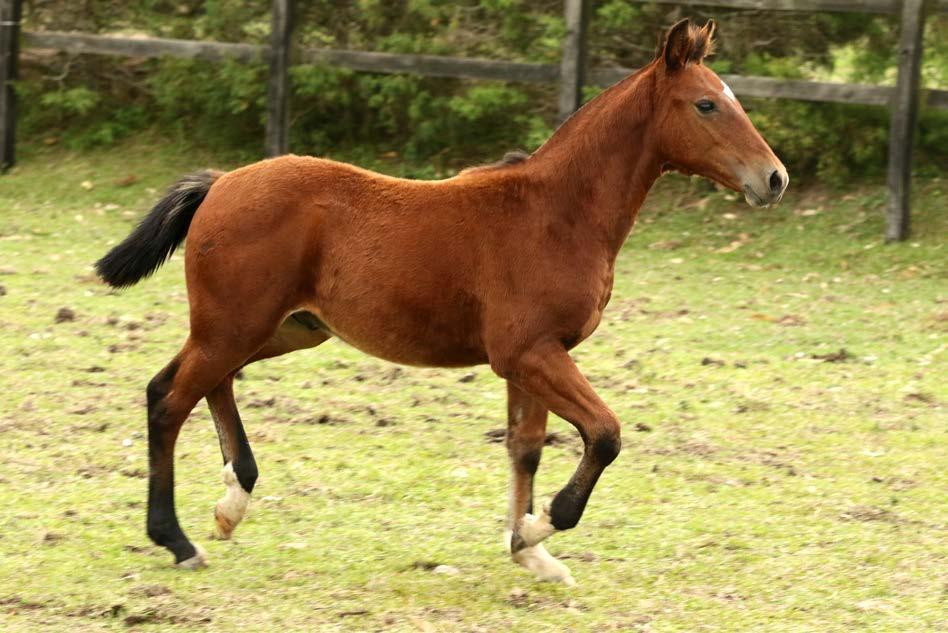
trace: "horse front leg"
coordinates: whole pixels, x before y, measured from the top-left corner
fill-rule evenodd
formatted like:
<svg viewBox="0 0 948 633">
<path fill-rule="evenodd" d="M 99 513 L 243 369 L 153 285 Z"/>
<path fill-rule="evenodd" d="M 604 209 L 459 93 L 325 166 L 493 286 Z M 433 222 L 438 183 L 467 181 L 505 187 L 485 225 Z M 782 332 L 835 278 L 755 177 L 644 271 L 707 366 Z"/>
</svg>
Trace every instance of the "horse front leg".
<svg viewBox="0 0 948 633">
<path fill-rule="evenodd" d="M 547 552 L 542 544 L 526 547 L 513 548 L 513 536 L 516 529 L 526 520 L 532 520 L 534 477 L 539 465 L 542 449 L 545 443 L 548 412 L 537 400 L 512 383 L 508 382 L 508 427 L 506 442 L 511 468 L 511 475 L 508 520 L 505 530 L 505 544 L 515 562 L 531 571 L 541 581 L 562 582 L 568 585 L 575 584 L 569 569 Z"/>
<path fill-rule="evenodd" d="M 511 541 L 512 554 L 536 546 L 556 531 L 570 529 L 578 524 L 594 487 L 603 471 L 618 455 L 621 445 L 619 420 L 594 391 L 561 344 L 556 341 L 534 345 L 516 353 L 496 353 L 490 358 L 493 370 L 533 398 L 541 405 L 574 425 L 578 430 L 584 442 L 584 453 L 578 466 L 570 480 L 536 518 L 526 515 L 514 528 Z"/>
</svg>

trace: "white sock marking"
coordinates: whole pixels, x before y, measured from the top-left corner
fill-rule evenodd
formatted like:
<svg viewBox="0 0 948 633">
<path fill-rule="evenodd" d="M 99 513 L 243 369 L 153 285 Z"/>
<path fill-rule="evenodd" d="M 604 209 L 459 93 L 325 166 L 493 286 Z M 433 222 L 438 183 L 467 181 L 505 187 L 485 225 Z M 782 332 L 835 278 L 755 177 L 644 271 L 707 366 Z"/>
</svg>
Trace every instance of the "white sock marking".
<svg viewBox="0 0 948 633">
<path fill-rule="evenodd" d="M 232 463 L 228 461 L 222 472 L 223 480 L 227 488 L 225 495 L 217 504 L 215 511 L 215 516 L 218 527 L 218 536 L 225 539 L 229 538 L 233 530 L 241 521 L 244 517 L 248 508 L 251 496 L 242 487 L 233 469 Z"/>
<path fill-rule="evenodd" d="M 549 554 L 543 545 L 539 544 L 532 547 L 525 548 L 512 555 L 514 561 L 532 572 L 538 580 L 549 582 L 561 582 L 569 587 L 576 584 L 568 567 Z"/>
<path fill-rule="evenodd" d="M 533 573 L 538 580 L 549 582 L 561 582 L 568 586 L 576 585 L 568 567 L 559 561 L 549 553 L 542 544 L 525 548 L 512 555 L 513 560 Z M 509 553 L 512 539 L 512 532 L 509 528 L 504 530 L 504 541 L 507 553 Z"/>
<path fill-rule="evenodd" d="M 557 530 L 552 526 L 550 515 L 545 509 L 539 517 L 535 517 L 530 514 L 525 514 L 519 532 L 520 537 L 524 540 L 528 547 L 535 546 L 553 534 Z"/>
</svg>

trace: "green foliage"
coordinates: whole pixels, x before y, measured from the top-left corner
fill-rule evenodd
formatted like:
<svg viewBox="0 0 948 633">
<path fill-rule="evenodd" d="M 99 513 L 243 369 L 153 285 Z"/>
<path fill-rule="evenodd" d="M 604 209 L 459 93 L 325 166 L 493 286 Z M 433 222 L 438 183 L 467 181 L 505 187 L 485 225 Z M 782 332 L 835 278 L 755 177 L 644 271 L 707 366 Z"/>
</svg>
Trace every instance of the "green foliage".
<svg viewBox="0 0 948 633">
<path fill-rule="evenodd" d="M 436 159 L 439 165 L 455 167 L 488 158 L 516 146 L 535 148 L 550 134 L 555 88 L 413 76 L 355 73 L 342 69 L 300 65 L 292 67 L 292 150 L 323 155 L 362 146 L 420 161 Z M 108 142 L 152 124 L 186 139 L 197 139 L 218 147 L 260 147 L 265 118 L 266 72 L 264 64 L 219 63 L 164 59 L 147 62 L 59 57 L 40 67 L 27 67 L 20 89 L 26 102 L 39 98 L 44 107 L 27 110 L 22 120 L 26 136 L 61 134 L 80 147 Z M 449 54 L 556 62 L 563 30 L 558 3 L 515 0 L 451 3 L 429 0 L 394 3 L 365 0 L 330 2 L 301 0 L 297 8 L 297 40 L 300 46 L 323 46 L 422 54 Z M 269 2 L 188 1 L 172 5 L 155 0 L 126 3 L 90 0 L 90 11 L 80 20 L 83 30 L 105 32 L 132 24 L 152 34 L 181 38 L 265 43 L 269 28 Z M 49 5 L 43 2 L 27 15 L 33 29 L 72 29 Z"/>
<path fill-rule="evenodd" d="M 266 94 L 266 67 L 262 64 L 245 64 L 229 61 L 214 65 L 192 60 L 164 59 L 157 63 L 154 71 L 148 77 L 149 88 L 157 108 L 159 123 L 177 131 L 180 135 L 200 139 L 216 144 L 238 146 L 249 138 L 262 139 L 264 120 L 263 116 Z"/>
<path fill-rule="evenodd" d="M 368 156 L 394 153 L 413 162 L 434 162 L 433 174 L 490 158 L 514 146 L 532 150 L 544 141 L 555 123 L 555 86 L 359 73 L 337 68 L 297 65 L 292 70 L 292 150 L 317 154 L 364 151 Z M 166 59 L 149 61 L 59 56 L 28 59 L 18 89 L 25 102 L 40 105 L 22 109 L 24 137 L 60 137 L 72 147 L 106 144 L 151 126 L 219 147 L 259 152 L 265 119 L 265 64 L 212 63 Z M 592 64 L 638 67 L 653 58 L 659 32 L 683 15 L 718 20 L 717 56 L 709 62 L 717 72 L 802 79 L 871 83 L 893 83 L 898 24 L 894 17 L 835 13 L 766 13 L 611 0 L 595 2 L 589 44 Z M 405 0 L 298 0 L 296 38 L 299 45 L 558 63 L 564 28 L 561 0 Z M 744 99 L 758 124 L 797 178 L 811 176 L 829 182 L 880 177 L 886 163 L 888 114 L 885 108 Z M 140 32 L 169 37 L 265 43 L 269 32 L 269 1 L 166 0 L 88 0 L 80 4 L 49 0 L 27 4 L 26 25 L 30 29 Z M 948 87 L 948 18 L 934 14 L 928 23 L 923 81 L 930 87 Z M 924 170 L 948 163 L 948 134 L 944 112 L 922 112 L 916 164 Z M 584 94 L 589 98 L 599 90 L 589 86 Z"/>
<path fill-rule="evenodd" d="M 84 149 L 99 145 L 108 145 L 146 126 L 149 119 L 144 109 L 136 103 L 126 103 L 105 91 L 98 91 L 86 86 L 63 87 L 46 91 L 37 82 L 21 82 L 17 84 L 18 98 L 24 103 L 38 103 L 39 107 L 27 109 L 20 120 L 21 132 L 26 136 L 40 137 L 48 143 L 58 142 L 61 136 L 66 145 L 74 149 Z"/>
<path fill-rule="evenodd" d="M 749 116 L 760 129 L 765 130 L 768 141 L 794 174 L 817 174 L 824 180 L 841 184 L 855 174 L 862 179 L 877 179 L 885 174 L 888 132 L 888 114 L 885 108 L 791 101 L 756 100 Z"/>
<path fill-rule="evenodd" d="M 54 92 L 47 92 L 42 94 L 39 100 L 41 105 L 57 115 L 62 119 L 70 115 L 77 115 L 81 116 L 89 113 L 99 101 L 99 94 L 85 87 L 80 87 L 59 90 Z"/>
<path fill-rule="evenodd" d="M 411 160 L 421 160 L 448 152 L 457 155 L 488 155 L 516 145 L 535 147 L 551 132 L 542 116 L 531 111 L 533 100 L 529 91 L 519 86 L 494 82 L 467 82 L 450 79 L 431 79 L 408 75 L 375 75 L 317 66 L 299 66 L 292 69 L 294 93 L 294 150 L 318 154 L 330 153 L 357 144 L 369 144 L 381 151 L 393 151 Z"/>
</svg>

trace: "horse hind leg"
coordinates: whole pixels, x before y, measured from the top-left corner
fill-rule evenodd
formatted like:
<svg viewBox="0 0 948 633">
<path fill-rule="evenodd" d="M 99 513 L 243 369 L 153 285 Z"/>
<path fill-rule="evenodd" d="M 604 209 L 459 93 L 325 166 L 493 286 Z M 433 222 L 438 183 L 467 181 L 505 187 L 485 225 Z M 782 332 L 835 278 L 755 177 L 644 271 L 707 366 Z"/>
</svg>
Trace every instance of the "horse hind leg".
<svg viewBox="0 0 948 633">
<path fill-rule="evenodd" d="M 508 518 L 504 536 L 505 544 L 514 561 L 532 572 L 538 580 L 563 583 L 571 587 L 575 582 L 568 567 L 549 554 L 541 543 L 529 547 L 517 533 L 526 521 L 533 519 L 533 484 L 545 440 L 548 412 L 540 403 L 513 384 L 508 381 L 508 427 L 506 442 L 511 468 L 511 477 Z"/>
<path fill-rule="evenodd" d="M 206 565 L 206 556 L 201 548 L 190 541 L 183 532 L 176 516 L 174 498 L 174 447 L 181 428 L 196 403 L 234 368 L 223 364 L 224 357 L 212 354 L 189 339 L 182 350 L 171 363 L 152 379 L 147 389 L 148 412 L 149 469 L 147 532 L 152 541 L 170 550 L 174 555 L 176 564 L 185 568 L 198 568 Z"/>
<path fill-rule="evenodd" d="M 186 537 L 176 517 L 174 499 L 174 448 L 180 429 L 194 406 L 205 396 L 210 396 L 212 411 L 216 413 L 223 429 L 231 429 L 222 434 L 221 444 L 231 451 L 240 467 L 232 466 L 238 485 L 250 486 L 252 458 L 242 456 L 240 452 L 242 429 L 238 432 L 237 416 L 229 381 L 230 376 L 262 350 L 278 330 L 283 311 L 264 295 L 255 305 L 250 305 L 244 314 L 256 317 L 223 324 L 212 316 L 228 313 L 221 307 L 207 304 L 211 301 L 205 297 L 204 309 L 192 309 L 191 335 L 175 359 L 150 382 L 148 389 L 149 480 L 147 523 L 148 536 L 157 544 L 165 547 L 173 553 L 177 565 L 187 568 L 197 568 L 206 565 L 206 557 L 203 551 Z M 230 508 L 239 506 L 240 494 L 231 498 Z"/>
<path fill-rule="evenodd" d="M 229 539 L 237 525 L 242 521 L 248 510 L 252 492 L 258 476 L 258 469 L 236 405 L 233 390 L 233 372 L 207 395 L 207 400 L 217 431 L 224 463 L 222 475 L 226 490 L 224 495 L 215 506 L 215 536 L 220 539 Z M 287 318 L 270 338 L 245 364 L 307 348 L 314 347 L 331 338 L 308 313 L 297 313 Z"/>
<path fill-rule="evenodd" d="M 206 398 L 217 431 L 224 463 L 222 475 L 226 490 L 224 497 L 217 502 L 215 509 L 216 537 L 224 540 L 229 539 L 234 529 L 243 520 L 248 508 L 251 494 L 258 476 L 257 466 L 237 409 L 233 391 L 233 372 L 208 394 Z"/>
</svg>

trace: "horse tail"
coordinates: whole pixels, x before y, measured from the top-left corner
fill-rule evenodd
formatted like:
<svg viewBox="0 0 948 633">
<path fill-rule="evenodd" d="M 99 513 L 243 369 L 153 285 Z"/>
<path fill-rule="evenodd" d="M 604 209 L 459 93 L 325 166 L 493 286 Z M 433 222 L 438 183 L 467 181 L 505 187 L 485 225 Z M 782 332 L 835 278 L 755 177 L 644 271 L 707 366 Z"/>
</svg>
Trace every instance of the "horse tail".
<svg viewBox="0 0 948 633">
<path fill-rule="evenodd" d="M 167 193 L 153 208 L 130 234 L 96 263 L 95 268 L 98 274 L 108 285 L 119 288 L 131 286 L 154 273 L 172 254 L 186 237 L 193 217 L 213 184 L 224 172 L 212 170 L 203 170 L 186 176 L 169 189 Z"/>
</svg>

